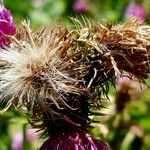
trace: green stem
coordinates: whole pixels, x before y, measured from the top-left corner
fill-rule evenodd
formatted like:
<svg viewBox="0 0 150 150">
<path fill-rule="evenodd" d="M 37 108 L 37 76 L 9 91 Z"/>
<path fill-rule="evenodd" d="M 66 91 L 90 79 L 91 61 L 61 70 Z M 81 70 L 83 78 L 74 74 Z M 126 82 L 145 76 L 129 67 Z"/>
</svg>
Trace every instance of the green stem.
<svg viewBox="0 0 150 150">
<path fill-rule="evenodd" d="M 23 124 L 23 150 L 27 150 L 28 144 L 27 140 L 26 133 L 27 124 Z"/>
</svg>

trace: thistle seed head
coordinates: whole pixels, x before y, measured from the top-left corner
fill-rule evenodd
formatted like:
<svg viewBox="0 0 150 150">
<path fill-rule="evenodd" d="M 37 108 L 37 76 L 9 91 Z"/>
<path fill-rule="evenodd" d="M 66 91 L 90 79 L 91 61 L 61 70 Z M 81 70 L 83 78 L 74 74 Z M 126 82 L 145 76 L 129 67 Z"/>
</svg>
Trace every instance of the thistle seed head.
<svg viewBox="0 0 150 150">
<path fill-rule="evenodd" d="M 26 22 L 23 22 L 24 31 L 25 37 L 22 37 L 18 40 L 14 38 L 13 46 L 1 50 L 0 55 L 1 70 L 0 71 L 0 87 L 3 92 L 4 98 L 10 96 L 13 98 L 9 102 L 9 104 L 17 100 L 21 104 L 23 104 L 28 107 L 31 112 L 33 107 L 42 103 L 50 105 L 54 105 L 58 108 L 63 109 L 67 104 L 65 99 L 63 95 L 70 93 L 79 94 L 81 89 L 76 86 L 79 82 L 78 78 L 72 78 L 70 74 L 72 68 L 66 67 L 69 65 L 70 67 L 72 63 L 70 59 L 66 60 L 63 55 L 64 51 L 69 49 L 71 44 L 71 40 L 66 39 L 66 35 L 65 30 L 61 29 L 58 27 L 49 30 L 45 29 L 40 32 L 34 33 L 33 34 L 29 26 Z"/>
<path fill-rule="evenodd" d="M 101 107 L 100 99 L 103 93 L 107 96 L 110 83 L 115 83 L 115 78 L 127 73 L 134 76 L 141 81 L 144 82 L 150 72 L 150 27 L 139 20 L 135 18 L 130 19 L 125 23 L 114 26 L 110 25 L 104 25 L 100 24 L 96 26 L 92 25 L 89 20 L 83 18 L 84 24 L 80 23 L 77 19 L 74 19 L 75 29 L 71 31 L 59 26 L 49 29 L 44 29 L 39 32 L 32 32 L 28 23 L 24 22 L 23 23 L 24 32 L 17 34 L 18 39 L 14 38 L 11 46 L 0 50 L 0 86 L 4 99 L 10 96 L 6 109 L 10 107 L 13 103 L 15 105 L 18 103 L 26 106 L 32 119 L 31 123 L 42 121 L 41 128 L 50 134 L 54 131 L 60 130 L 69 128 L 75 126 L 83 129 L 89 125 L 91 121 L 89 118 L 91 108 Z"/>
</svg>

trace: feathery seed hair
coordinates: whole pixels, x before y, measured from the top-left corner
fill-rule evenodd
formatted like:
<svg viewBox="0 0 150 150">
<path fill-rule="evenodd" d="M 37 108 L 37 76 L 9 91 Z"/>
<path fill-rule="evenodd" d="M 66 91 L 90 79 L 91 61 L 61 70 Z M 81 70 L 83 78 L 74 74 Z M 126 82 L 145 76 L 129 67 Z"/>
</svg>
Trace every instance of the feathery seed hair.
<svg viewBox="0 0 150 150">
<path fill-rule="evenodd" d="M 150 26 L 144 24 L 136 18 L 129 19 L 126 23 L 114 26 L 100 24 L 93 26 L 85 17 L 83 25 L 77 19 L 73 19 L 76 28 L 69 32 L 66 27 L 56 26 L 52 28 L 45 28 L 38 32 L 33 32 L 30 28 L 28 23 L 24 22 L 23 23 L 24 32 L 20 34 L 20 33 L 14 38 L 11 46 L 0 50 L 0 89 L 2 92 L 4 100 L 8 96 L 10 99 L 7 104 L 6 109 L 13 105 L 21 104 L 27 107 L 28 113 L 31 118 L 31 124 L 37 126 L 50 134 L 54 132 L 59 132 L 59 129 L 67 130 L 75 126 L 77 128 L 75 129 L 84 128 L 90 124 L 89 115 L 95 114 L 90 111 L 93 107 L 101 106 L 100 101 L 101 95 L 108 93 L 110 83 L 114 84 L 114 79 L 120 76 L 126 72 L 137 77 L 140 81 L 144 81 L 147 78 L 150 71 L 149 63 L 150 53 Z"/>
</svg>

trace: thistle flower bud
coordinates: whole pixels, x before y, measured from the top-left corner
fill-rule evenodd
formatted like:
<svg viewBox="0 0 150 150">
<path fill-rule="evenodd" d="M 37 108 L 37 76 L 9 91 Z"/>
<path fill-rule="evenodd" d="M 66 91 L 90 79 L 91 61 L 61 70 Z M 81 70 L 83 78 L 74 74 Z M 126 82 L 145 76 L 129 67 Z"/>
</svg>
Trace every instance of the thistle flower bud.
<svg viewBox="0 0 150 150">
<path fill-rule="evenodd" d="M 125 108 L 127 103 L 130 102 L 130 101 L 135 94 L 138 95 L 136 82 L 131 78 L 127 77 L 121 77 L 117 80 L 118 88 L 117 94 L 116 97 L 116 108 L 117 112 L 121 113 Z"/>
<path fill-rule="evenodd" d="M 16 28 L 13 22 L 13 19 L 11 14 L 10 11 L 5 8 L 3 7 L 5 6 L 0 5 L 0 47 L 2 47 L 9 44 L 10 43 L 10 39 L 9 36 L 11 36 L 15 35 L 16 31 Z"/>
</svg>

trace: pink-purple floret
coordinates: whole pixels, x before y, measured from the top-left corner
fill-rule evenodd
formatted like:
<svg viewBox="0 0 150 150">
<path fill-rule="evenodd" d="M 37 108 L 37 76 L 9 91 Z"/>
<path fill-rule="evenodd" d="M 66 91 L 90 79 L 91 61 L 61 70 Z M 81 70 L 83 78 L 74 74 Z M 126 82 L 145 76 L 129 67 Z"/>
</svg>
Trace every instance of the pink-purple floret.
<svg viewBox="0 0 150 150">
<path fill-rule="evenodd" d="M 87 4 L 85 0 L 76 0 L 73 5 L 74 10 L 79 13 L 81 13 L 86 12 L 88 8 Z"/>
<path fill-rule="evenodd" d="M 142 5 L 133 3 L 131 3 L 126 7 L 125 14 L 125 15 L 127 18 L 133 16 L 137 17 L 142 20 L 146 19 L 145 18 L 145 14 L 144 7 Z"/>
<path fill-rule="evenodd" d="M 80 132 L 73 132 L 67 133 L 65 132 L 57 136 L 53 137 L 52 137 L 45 141 L 40 150 L 110 150 L 109 146 L 105 143 L 96 139 L 93 139 L 89 134 Z"/>
<path fill-rule="evenodd" d="M 9 10 L 6 9 L 2 6 L 0 6 L 0 47 L 6 46 L 9 45 L 10 41 L 9 35 L 10 36 L 11 36 L 15 35 L 16 31 L 16 28 L 14 23 L 13 20 L 12 16 Z"/>
</svg>

